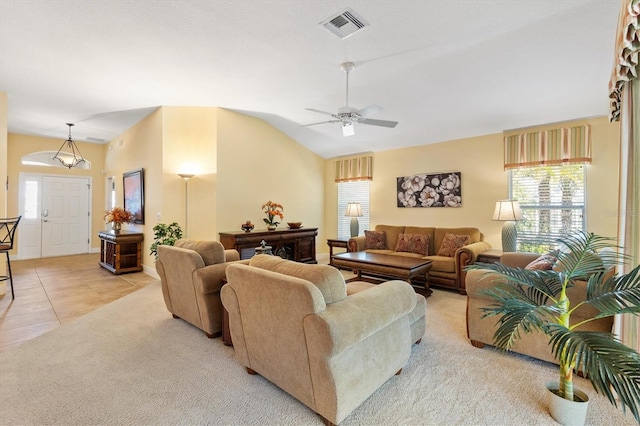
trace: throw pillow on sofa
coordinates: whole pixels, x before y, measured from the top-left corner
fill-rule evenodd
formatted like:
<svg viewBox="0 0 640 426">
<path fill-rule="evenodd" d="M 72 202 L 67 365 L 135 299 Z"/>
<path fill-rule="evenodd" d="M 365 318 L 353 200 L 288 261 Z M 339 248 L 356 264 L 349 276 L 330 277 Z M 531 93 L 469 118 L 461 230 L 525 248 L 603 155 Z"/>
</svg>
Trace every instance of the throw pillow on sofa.
<svg viewBox="0 0 640 426">
<path fill-rule="evenodd" d="M 406 252 L 419 254 L 427 256 L 428 252 L 430 237 L 429 235 L 417 234 L 408 234 L 400 233 L 398 237 L 398 241 L 395 250 L 397 252 Z"/>
<path fill-rule="evenodd" d="M 382 250 L 387 248 L 386 237 L 386 233 L 383 231 L 369 231 L 365 230 L 365 249 L 377 249 Z"/>
<path fill-rule="evenodd" d="M 544 254 L 539 257 L 528 264 L 524 269 L 529 270 L 551 270 L 557 261 L 556 257 L 549 254 Z"/>
<path fill-rule="evenodd" d="M 471 237 L 468 235 L 457 235 L 450 233 L 445 233 L 441 246 L 437 254 L 439 256 L 454 257 L 456 251 L 465 245 L 470 241 Z"/>
</svg>

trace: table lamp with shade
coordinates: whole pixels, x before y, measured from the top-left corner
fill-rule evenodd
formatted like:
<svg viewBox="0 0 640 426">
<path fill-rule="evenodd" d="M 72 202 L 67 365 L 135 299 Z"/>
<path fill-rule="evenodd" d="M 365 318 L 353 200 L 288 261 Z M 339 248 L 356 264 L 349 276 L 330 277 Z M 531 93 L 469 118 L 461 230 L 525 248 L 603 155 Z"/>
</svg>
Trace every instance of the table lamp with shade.
<svg viewBox="0 0 640 426">
<path fill-rule="evenodd" d="M 348 203 L 347 208 L 345 214 L 346 217 L 351 217 L 350 228 L 351 238 L 358 236 L 359 230 L 359 223 L 357 217 L 363 216 L 362 212 L 361 203 Z"/>
<path fill-rule="evenodd" d="M 522 218 L 519 202 L 515 200 L 500 200 L 496 202 L 495 211 L 491 220 L 504 221 L 502 232 L 502 252 L 515 252 L 517 249 L 517 239 L 516 222 Z"/>
</svg>

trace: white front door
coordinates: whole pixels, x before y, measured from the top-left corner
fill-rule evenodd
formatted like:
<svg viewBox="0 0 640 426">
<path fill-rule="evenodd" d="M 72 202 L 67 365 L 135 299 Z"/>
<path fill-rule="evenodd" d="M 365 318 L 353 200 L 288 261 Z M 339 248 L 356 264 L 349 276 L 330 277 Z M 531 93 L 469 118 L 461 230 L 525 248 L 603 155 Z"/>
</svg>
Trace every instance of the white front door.
<svg viewBox="0 0 640 426">
<path fill-rule="evenodd" d="M 24 223 L 21 222 L 20 239 L 18 246 L 19 258 L 49 257 L 88 253 L 90 246 L 89 236 L 90 218 L 90 179 L 81 177 L 46 176 L 21 174 L 20 179 L 20 202 Z"/>
</svg>

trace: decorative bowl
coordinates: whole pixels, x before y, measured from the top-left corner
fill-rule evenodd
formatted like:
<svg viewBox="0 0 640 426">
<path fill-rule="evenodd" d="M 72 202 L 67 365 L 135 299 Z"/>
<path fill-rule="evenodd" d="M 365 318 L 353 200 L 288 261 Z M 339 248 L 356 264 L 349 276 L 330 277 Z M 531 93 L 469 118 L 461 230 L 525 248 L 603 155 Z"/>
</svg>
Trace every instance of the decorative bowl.
<svg viewBox="0 0 640 426">
<path fill-rule="evenodd" d="M 287 222 L 289 228 L 292 229 L 297 229 L 302 227 L 302 222 Z"/>
</svg>

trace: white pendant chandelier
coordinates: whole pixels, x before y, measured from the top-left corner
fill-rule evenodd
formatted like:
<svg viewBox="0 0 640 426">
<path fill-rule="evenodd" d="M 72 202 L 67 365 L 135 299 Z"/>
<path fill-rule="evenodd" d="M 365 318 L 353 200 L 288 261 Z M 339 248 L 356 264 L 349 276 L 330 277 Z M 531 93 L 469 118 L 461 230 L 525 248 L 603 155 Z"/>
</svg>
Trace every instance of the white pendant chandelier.
<svg viewBox="0 0 640 426">
<path fill-rule="evenodd" d="M 71 127 L 75 125 L 71 123 L 66 123 L 67 126 L 69 126 L 69 135 L 67 140 L 65 140 L 56 154 L 53 158 L 59 161 L 64 166 L 70 169 L 79 165 L 85 162 L 85 160 L 76 144 L 72 138 L 71 133 Z M 65 152 L 61 150 L 65 147 L 65 143 L 72 152 Z"/>
</svg>

